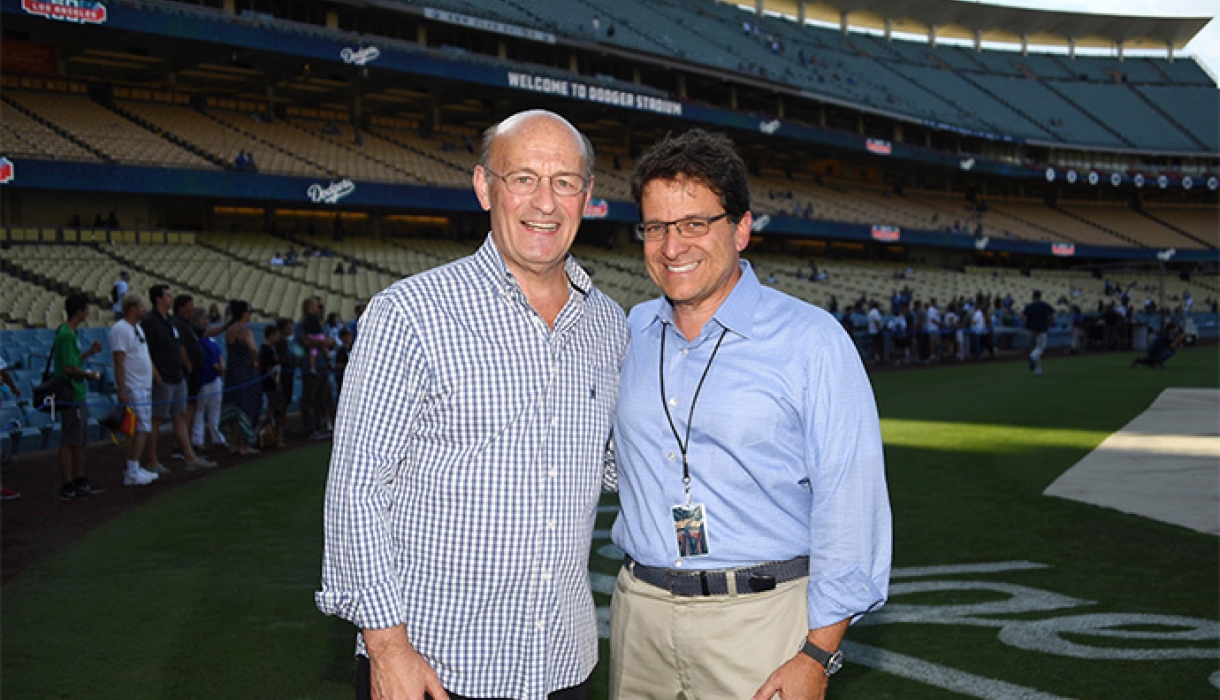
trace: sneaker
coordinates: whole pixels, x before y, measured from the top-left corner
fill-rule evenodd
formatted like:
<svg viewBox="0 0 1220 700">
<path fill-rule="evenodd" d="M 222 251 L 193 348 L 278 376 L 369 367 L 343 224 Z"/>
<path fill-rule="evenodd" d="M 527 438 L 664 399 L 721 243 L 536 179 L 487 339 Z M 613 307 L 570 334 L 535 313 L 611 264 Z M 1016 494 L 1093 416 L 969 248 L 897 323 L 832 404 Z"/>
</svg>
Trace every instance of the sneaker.
<svg viewBox="0 0 1220 700">
<path fill-rule="evenodd" d="M 67 501 L 78 500 L 87 498 L 91 495 L 89 492 L 78 489 L 74 483 L 69 482 L 64 484 L 61 489 L 60 496 L 60 500 Z"/>
<path fill-rule="evenodd" d="M 1037 368 L 1037 362 L 1032 357 L 1028 359 L 1029 369 L 1034 372 Z"/>
<path fill-rule="evenodd" d="M 148 466 L 147 470 L 160 475 L 166 475 L 172 473 L 169 468 L 159 463 Z"/>
<path fill-rule="evenodd" d="M 78 491 L 84 490 L 83 491 L 90 495 L 105 493 L 105 488 L 94 485 L 82 476 L 74 481 Z"/>
<path fill-rule="evenodd" d="M 158 478 L 157 474 L 148 471 L 141 468 L 133 470 L 129 470 L 124 473 L 123 486 L 145 486 L 150 484 Z"/>
<path fill-rule="evenodd" d="M 216 467 L 218 463 L 199 456 L 195 462 L 188 462 L 185 468 L 189 471 L 194 471 L 200 469 L 208 469 Z"/>
<path fill-rule="evenodd" d="M 0 488 L 0 500 L 7 501 L 19 500 L 22 496 L 21 492 L 6 487 Z"/>
<path fill-rule="evenodd" d="M 185 461 L 186 457 L 180 448 L 175 447 L 171 454 L 171 459 L 181 461 Z"/>
</svg>

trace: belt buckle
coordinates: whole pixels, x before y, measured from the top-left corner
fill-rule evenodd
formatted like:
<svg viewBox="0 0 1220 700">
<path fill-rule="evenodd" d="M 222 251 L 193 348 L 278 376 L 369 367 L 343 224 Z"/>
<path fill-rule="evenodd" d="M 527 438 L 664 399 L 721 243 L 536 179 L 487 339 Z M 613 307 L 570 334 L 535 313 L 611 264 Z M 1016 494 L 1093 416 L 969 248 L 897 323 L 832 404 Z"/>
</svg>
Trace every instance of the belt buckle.
<svg viewBox="0 0 1220 700">
<path fill-rule="evenodd" d="M 750 574 L 748 581 L 748 585 L 751 591 L 755 593 L 759 593 L 774 590 L 778 584 L 774 575 L 758 574 Z"/>
</svg>

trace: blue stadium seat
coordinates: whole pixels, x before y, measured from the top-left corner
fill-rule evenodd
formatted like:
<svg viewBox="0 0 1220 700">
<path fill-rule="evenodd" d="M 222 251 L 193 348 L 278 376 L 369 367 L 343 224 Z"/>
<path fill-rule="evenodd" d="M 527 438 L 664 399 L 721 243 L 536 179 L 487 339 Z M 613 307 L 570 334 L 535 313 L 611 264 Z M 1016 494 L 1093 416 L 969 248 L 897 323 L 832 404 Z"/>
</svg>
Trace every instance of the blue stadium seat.
<svg viewBox="0 0 1220 700">
<path fill-rule="evenodd" d="M 56 420 L 52 421 L 50 414 L 43 412 L 37 412 L 29 416 L 27 423 L 28 427 L 38 431 L 40 438 L 38 449 L 46 449 L 59 448 L 62 431 L 62 426 L 57 415 Z"/>
<path fill-rule="evenodd" d="M 89 393 L 86 398 L 89 437 L 91 441 L 112 437 L 111 432 L 100 424 L 100 420 L 106 416 L 115 405 L 110 396 L 96 393 Z"/>
<path fill-rule="evenodd" d="M 41 429 L 27 425 L 24 421 L 14 426 L 13 421 L 23 418 L 24 414 L 19 408 L 5 408 L 0 410 L 0 425 L 9 435 L 12 441 L 13 454 L 25 454 L 42 450 L 43 436 Z"/>
</svg>

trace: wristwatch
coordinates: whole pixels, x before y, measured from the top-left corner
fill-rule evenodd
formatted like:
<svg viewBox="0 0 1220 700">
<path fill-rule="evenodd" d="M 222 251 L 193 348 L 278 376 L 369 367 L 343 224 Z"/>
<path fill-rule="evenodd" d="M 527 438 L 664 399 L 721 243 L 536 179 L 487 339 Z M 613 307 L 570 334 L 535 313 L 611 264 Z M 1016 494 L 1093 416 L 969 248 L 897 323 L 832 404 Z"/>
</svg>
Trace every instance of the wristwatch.
<svg viewBox="0 0 1220 700">
<path fill-rule="evenodd" d="M 801 647 L 800 652 L 810 657 L 824 667 L 824 672 L 827 677 L 832 676 L 841 669 L 843 662 L 844 655 L 841 649 L 830 652 L 823 650 L 806 639 Z"/>
</svg>

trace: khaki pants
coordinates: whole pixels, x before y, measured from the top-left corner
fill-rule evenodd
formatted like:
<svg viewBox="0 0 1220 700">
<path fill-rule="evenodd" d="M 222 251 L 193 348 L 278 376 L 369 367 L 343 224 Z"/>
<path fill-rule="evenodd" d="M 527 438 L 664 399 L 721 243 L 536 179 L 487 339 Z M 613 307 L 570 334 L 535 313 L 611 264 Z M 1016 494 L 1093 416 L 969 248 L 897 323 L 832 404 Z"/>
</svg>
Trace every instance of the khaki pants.
<svg viewBox="0 0 1220 700">
<path fill-rule="evenodd" d="M 760 593 L 695 597 L 676 596 L 637 579 L 624 566 L 618 574 L 611 610 L 610 700 L 749 700 L 776 668 L 795 656 L 808 632 L 807 607 L 807 577 L 780 584 L 774 590 Z"/>
</svg>

